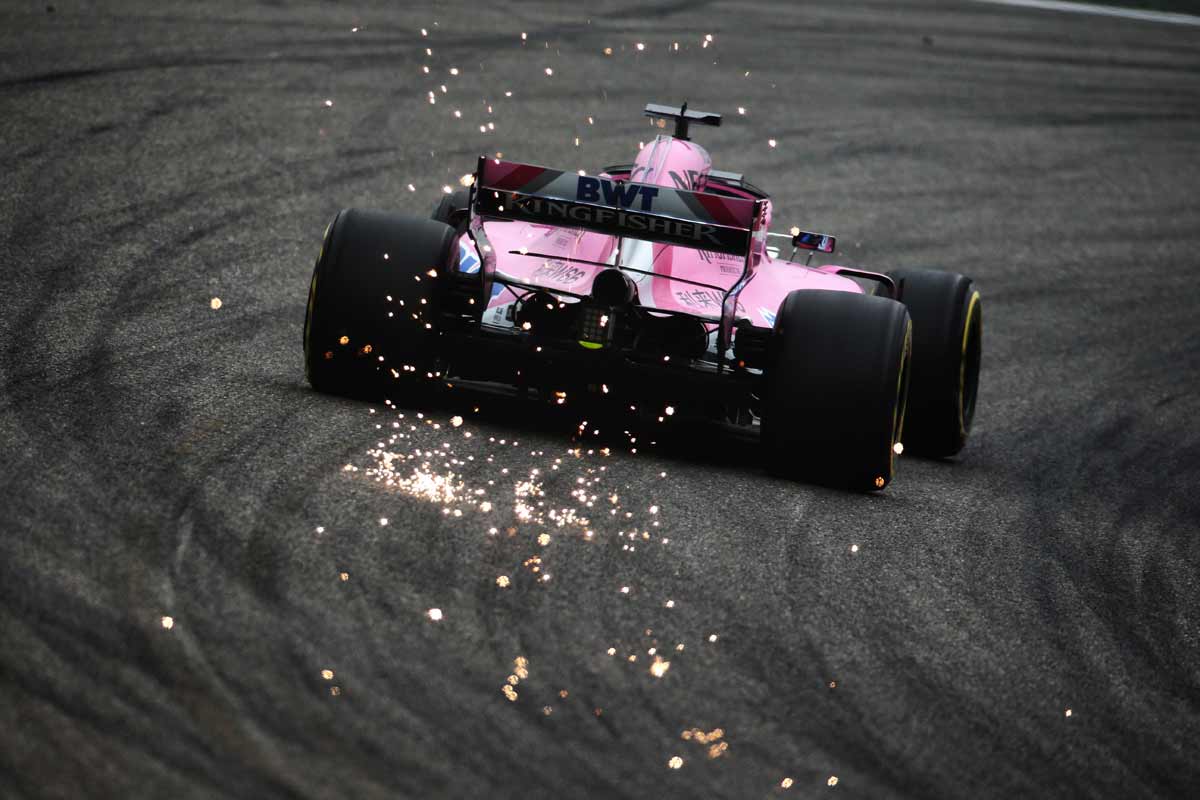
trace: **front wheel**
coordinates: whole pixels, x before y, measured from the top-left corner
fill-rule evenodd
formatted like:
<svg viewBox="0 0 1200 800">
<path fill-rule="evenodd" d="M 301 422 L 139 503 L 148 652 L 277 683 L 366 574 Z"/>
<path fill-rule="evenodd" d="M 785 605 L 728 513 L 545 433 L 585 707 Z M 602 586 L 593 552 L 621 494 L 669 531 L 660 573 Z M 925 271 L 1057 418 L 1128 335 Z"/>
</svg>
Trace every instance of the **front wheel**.
<svg viewBox="0 0 1200 800">
<path fill-rule="evenodd" d="M 897 285 L 897 299 L 907 307 L 914 325 L 914 352 L 912 386 L 905 446 L 916 454 L 935 457 L 950 457 L 964 448 L 975 415 L 980 374 L 982 345 L 982 304 L 980 293 L 971 279 L 957 273 L 917 269 L 903 269 L 889 273 Z"/>
<path fill-rule="evenodd" d="M 329 226 L 311 279 L 304 330 L 304 351 L 307 380 L 317 391 L 361 397 L 377 397 L 388 393 L 385 387 L 411 389 L 427 376 L 435 355 L 439 276 L 446 272 L 455 235 L 453 229 L 441 222 L 407 215 L 352 208 L 341 211 Z"/>
<path fill-rule="evenodd" d="M 761 422 L 761 438 L 769 466 L 774 472 L 822 484 L 866 491 L 883 489 L 892 479 L 904 424 L 912 346 L 912 325 L 904 306 L 890 299 L 854 293 L 818 290 L 797 290 L 787 295 L 777 315 L 766 376 L 766 389 Z"/>
</svg>

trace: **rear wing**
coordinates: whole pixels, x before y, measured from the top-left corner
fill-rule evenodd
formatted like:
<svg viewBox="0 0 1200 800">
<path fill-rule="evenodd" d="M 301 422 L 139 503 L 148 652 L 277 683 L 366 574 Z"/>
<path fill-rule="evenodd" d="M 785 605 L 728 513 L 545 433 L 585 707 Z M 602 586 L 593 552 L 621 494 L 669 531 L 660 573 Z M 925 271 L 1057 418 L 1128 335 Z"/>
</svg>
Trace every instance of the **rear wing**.
<svg viewBox="0 0 1200 800">
<path fill-rule="evenodd" d="M 762 225 L 764 202 L 591 176 L 520 163 L 480 157 L 472 198 L 472 214 L 496 218 L 589 229 L 602 233 L 737 255 L 749 260 L 755 236 Z"/>
</svg>

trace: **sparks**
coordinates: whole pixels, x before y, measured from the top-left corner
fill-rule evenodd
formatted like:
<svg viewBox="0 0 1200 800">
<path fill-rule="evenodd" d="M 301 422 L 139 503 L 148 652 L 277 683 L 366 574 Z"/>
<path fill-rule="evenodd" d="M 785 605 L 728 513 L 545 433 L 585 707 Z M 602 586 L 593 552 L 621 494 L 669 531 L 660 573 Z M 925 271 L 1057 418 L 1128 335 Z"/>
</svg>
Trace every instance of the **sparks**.
<svg viewBox="0 0 1200 800">
<path fill-rule="evenodd" d="M 441 609 L 436 607 L 428 609 L 427 615 L 430 620 L 437 622 L 443 619 L 443 613 Z"/>
<path fill-rule="evenodd" d="M 174 621 L 173 617 L 169 616 L 163 616 L 160 621 L 163 628 L 169 630 L 174 627 Z M 1068 710 L 1068 715 L 1070 713 Z"/>
</svg>

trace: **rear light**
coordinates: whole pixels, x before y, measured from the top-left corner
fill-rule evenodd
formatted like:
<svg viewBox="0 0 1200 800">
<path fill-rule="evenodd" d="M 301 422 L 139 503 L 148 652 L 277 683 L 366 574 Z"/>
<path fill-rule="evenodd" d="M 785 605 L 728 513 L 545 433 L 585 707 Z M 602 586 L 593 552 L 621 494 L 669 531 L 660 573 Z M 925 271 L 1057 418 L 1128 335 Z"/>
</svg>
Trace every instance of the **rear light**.
<svg viewBox="0 0 1200 800">
<path fill-rule="evenodd" d="M 589 304 L 581 307 L 578 323 L 578 339 L 580 344 L 586 348 L 597 349 L 607 346 L 612 342 L 617 325 L 616 315 L 611 308 L 604 306 L 595 306 Z"/>
</svg>

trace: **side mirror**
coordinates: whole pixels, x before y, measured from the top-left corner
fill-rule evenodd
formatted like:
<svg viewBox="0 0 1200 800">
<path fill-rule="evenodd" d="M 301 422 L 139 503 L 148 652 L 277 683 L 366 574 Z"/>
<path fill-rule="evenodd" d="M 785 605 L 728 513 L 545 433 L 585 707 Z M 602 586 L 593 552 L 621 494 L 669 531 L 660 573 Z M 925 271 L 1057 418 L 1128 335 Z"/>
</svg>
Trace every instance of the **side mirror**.
<svg viewBox="0 0 1200 800">
<path fill-rule="evenodd" d="M 794 248 L 799 249 L 816 251 L 828 254 L 835 252 L 836 242 L 836 237 L 818 233 L 801 231 L 792 236 L 792 244 Z"/>
</svg>

